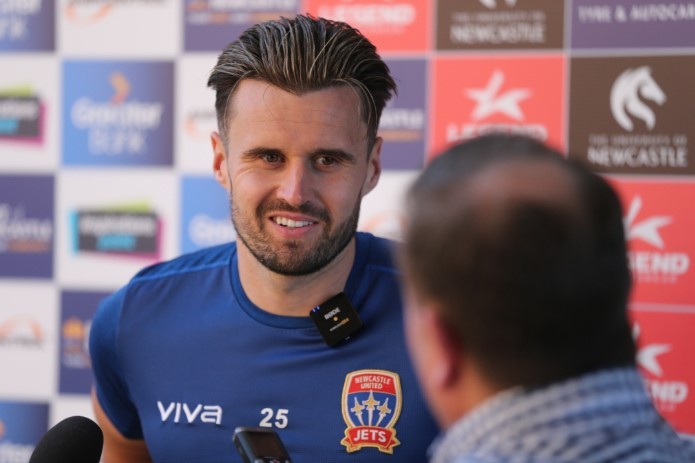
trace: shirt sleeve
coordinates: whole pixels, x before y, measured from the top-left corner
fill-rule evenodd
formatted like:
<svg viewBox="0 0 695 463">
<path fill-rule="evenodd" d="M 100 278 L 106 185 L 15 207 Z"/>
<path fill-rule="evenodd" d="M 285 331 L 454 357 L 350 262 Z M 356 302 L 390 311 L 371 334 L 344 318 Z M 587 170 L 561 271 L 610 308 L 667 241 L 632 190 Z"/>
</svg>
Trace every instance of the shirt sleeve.
<svg viewBox="0 0 695 463">
<path fill-rule="evenodd" d="M 127 287 L 102 300 L 92 322 L 89 339 L 90 354 L 95 382 L 96 396 L 102 408 L 110 420 L 122 435 L 131 439 L 143 439 L 143 435 L 138 412 L 131 398 L 121 365 L 119 354 L 119 328 L 121 321 L 122 310 L 127 296 Z"/>
</svg>

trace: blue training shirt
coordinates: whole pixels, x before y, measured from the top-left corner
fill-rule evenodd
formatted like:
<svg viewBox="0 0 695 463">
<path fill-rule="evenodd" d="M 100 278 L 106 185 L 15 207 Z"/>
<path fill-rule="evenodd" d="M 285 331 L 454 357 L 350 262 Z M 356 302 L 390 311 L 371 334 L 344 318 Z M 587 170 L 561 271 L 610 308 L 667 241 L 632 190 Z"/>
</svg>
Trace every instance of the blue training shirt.
<svg viewBox="0 0 695 463">
<path fill-rule="evenodd" d="M 236 426 L 270 426 L 278 432 L 295 463 L 368 462 L 420 463 L 426 460 L 426 450 L 438 431 L 426 407 L 407 356 L 402 329 L 402 303 L 391 253 L 392 243 L 365 233 L 356 234 L 356 258 L 344 290 L 365 326 L 346 342 L 334 348 L 328 347 L 306 312 L 308 317 L 288 317 L 271 314 L 256 307 L 243 292 L 238 273 L 236 243 L 210 248 L 143 269 L 126 286 L 102 302 L 91 326 L 90 345 L 98 399 L 108 417 L 125 437 L 145 440 L 154 462 L 241 462 L 231 438 Z"/>
</svg>

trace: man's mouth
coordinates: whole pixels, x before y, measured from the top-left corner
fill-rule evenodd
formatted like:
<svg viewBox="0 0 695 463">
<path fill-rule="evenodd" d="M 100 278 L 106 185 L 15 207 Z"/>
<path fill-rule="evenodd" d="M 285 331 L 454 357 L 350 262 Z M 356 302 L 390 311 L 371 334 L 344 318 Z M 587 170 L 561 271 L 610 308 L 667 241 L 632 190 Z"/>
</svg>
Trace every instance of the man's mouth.
<svg viewBox="0 0 695 463">
<path fill-rule="evenodd" d="M 299 228 L 309 226 L 317 222 L 309 221 L 297 221 L 289 219 L 282 217 L 276 216 L 272 218 L 276 224 L 290 228 Z"/>
</svg>

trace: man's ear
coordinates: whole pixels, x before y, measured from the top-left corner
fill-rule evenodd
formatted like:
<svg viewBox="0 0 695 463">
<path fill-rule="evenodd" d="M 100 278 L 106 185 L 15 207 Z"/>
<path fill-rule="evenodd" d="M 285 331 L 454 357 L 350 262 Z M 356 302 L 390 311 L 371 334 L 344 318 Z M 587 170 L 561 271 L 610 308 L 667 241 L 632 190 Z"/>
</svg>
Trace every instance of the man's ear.
<svg viewBox="0 0 695 463">
<path fill-rule="evenodd" d="M 231 189 L 231 183 L 228 172 L 226 149 L 223 139 L 218 132 L 212 132 L 210 138 L 213 151 L 213 171 L 215 179 L 228 191 Z"/>
<path fill-rule="evenodd" d="M 381 161 L 380 156 L 383 139 L 380 137 L 376 137 L 374 144 L 369 154 L 367 175 L 363 187 L 363 196 L 364 196 L 374 189 L 378 183 L 381 173 Z"/>
<path fill-rule="evenodd" d="M 437 357 L 437 364 L 434 369 L 434 379 L 437 384 L 438 388 L 445 390 L 457 385 L 461 377 L 465 360 L 465 356 L 460 342 L 448 323 L 441 317 L 441 311 L 431 307 L 428 311 L 428 322 L 432 335 L 432 342 L 436 344 Z"/>
</svg>

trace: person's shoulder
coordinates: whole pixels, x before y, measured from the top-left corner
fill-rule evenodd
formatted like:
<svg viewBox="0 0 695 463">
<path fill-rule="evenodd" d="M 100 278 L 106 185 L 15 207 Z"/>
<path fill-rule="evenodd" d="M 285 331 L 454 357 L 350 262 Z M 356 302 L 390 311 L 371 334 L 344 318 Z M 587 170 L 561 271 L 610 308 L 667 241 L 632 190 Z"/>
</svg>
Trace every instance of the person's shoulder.
<svg viewBox="0 0 695 463">
<path fill-rule="evenodd" d="M 134 284 L 151 280 L 164 278 L 201 271 L 204 271 L 217 268 L 222 269 L 226 268 L 231 258 L 236 251 L 236 243 L 232 242 L 203 249 L 182 255 L 170 260 L 157 263 L 144 268 L 137 273 L 131 280 L 129 284 Z"/>
<path fill-rule="evenodd" d="M 366 252 L 367 265 L 371 267 L 394 273 L 398 273 L 395 257 L 399 250 L 401 243 L 387 238 L 379 237 L 367 232 L 357 232 L 357 246 L 358 252 Z"/>
</svg>

